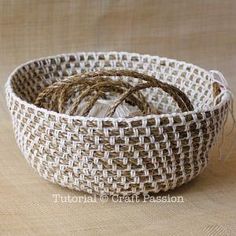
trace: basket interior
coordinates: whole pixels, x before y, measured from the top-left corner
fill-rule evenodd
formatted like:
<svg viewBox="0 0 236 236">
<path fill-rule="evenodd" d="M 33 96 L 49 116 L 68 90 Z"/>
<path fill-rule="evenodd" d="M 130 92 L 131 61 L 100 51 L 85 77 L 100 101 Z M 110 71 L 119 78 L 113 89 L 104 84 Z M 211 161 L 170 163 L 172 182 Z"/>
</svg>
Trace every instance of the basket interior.
<svg viewBox="0 0 236 236">
<path fill-rule="evenodd" d="M 207 71 L 187 63 L 153 56 L 123 53 L 79 53 L 77 54 L 63 55 L 32 62 L 18 69 L 16 73 L 12 76 L 11 84 L 14 91 L 21 99 L 29 103 L 34 103 L 34 102 L 38 95 L 44 88 L 53 83 L 75 74 L 102 69 L 124 69 L 135 70 L 139 72 L 154 76 L 159 80 L 174 85 L 186 94 L 194 107 L 194 110 L 200 110 L 205 109 L 213 105 L 213 96 L 212 81 L 211 77 Z M 150 103 L 163 113 L 181 112 L 173 98 L 159 88 L 149 88 L 141 91 Z M 121 79 L 127 80 L 134 84 L 138 82 L 137 79 L 125 77 Z"/>
</svg>

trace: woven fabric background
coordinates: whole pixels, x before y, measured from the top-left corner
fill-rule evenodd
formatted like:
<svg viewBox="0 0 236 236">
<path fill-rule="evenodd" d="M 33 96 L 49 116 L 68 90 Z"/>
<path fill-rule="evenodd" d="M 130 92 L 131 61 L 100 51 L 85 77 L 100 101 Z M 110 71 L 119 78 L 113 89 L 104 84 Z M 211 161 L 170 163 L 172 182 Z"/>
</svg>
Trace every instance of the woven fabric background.
<svg viewBox="0 0 236 236">
<path fill-rule="evenodd" d="M 0 141 L 0 235 L 181 235 L 236 235 L 236 205 L 235 201 L 236 189 L 235 179 L 236 175 L 236 149 L 234 145 L 235 131 L 224 138 L 222 149 L 224 160 L 219 160 L 218 146 L 211 152 L 209 165 L 202 175 L 188 184 L 175 190 L 161 195 L 182 196 L 185 203 L 115 203 L 110 200 L 105 203 L 86 204 L 80 203 L 55 203 L 52 194 L 59 194 L 65 196 L 84 196 L 84 194 L 59 187 L 43 180 L 31 169 L 22 156 L 15 142 L 10 118 L 5 102 L 4 85 L 9 74 L 16 66 L 30 59 L 67 52 L 86 51 L 124 51 L 144 53 L 169 57 L 187 61 L 207 69 L 216 69 L 222 71 L 228 81 L 233 92 L 236 92 L 235 76 L 236 72 L 236 1 L 232 0 L 174 0 L 170 1 L 154 0 L 117 0 L 80 0 L 76 1 L 56 0 L 0 0 Z M 232 126 L 232 122 L 230 118 L 225 129 L 227 134 Z"/>
</svg>

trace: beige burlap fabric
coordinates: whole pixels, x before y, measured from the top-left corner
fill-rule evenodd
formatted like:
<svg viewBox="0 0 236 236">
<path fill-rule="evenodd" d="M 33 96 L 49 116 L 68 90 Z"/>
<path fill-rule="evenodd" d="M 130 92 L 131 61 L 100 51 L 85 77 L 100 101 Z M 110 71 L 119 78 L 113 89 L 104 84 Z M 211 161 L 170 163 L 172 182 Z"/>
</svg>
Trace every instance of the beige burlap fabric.
<svg viewBox="0 0 236 236">
<path fill-rule="evenodd" d="M 236 5 L 234 0 L 218 1 L 78 1 L 12 1 L 0 0 L 0 82 L 1 86 L 0 103 L 0 165 L 1 169 L 0 180 L 0 234 L 7 235 L 148 235 L 234 235 L 236 230 L 235 221 L 235 169 L 236 165 L 235 154 L 235 147 L 231 145 L 235 137 L 235 131 L 229 136 L 225 136 L 222 148 L 223 161 L 218 160 L 219 154 L 217 146 L 210 154 L 209 165 L 200 176 L 188 184 L 169 192 L 170 196 L 183 196 L 184 202 L 178 203 L 159 203 L 141 202 L 128 204 L 124 203 L 115 203 L 110 200 L 106 203 L 85 204 L 81 203 L 63 203 L 60 199 L 56 204 L 54 194 L 65 196 L 85 196 L 81 193 L 66 189 L 41 179 L 26 163 L 15 142 L 9 114 L 6 107 L 4 91 L 3 87 L 10 72 L 17 66 L 24 62 L 35 58 L 67 52 L 86 51 L 125 51 L 164 56 L 190 62 L 208 69 L 216 69 L 223 72 L 234 93 L 236 84 L 234 78 L 236 73 L 235 60 L 236 51 L 235 16 Z M 230 118 L 225 129 L 226 135 L 230 130 L 232 122 Z"/>
</svg>

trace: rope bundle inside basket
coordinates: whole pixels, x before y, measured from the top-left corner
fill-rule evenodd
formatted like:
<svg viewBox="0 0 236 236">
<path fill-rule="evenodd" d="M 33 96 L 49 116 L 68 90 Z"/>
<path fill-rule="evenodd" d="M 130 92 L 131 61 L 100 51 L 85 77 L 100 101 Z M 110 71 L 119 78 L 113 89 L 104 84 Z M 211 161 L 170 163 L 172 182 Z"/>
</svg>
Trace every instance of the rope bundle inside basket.
<svg viewBox="0 0 236 236">
<path fill-rule="evenodd" d="M 125 102 L 130 105 L 137 107 L 142 115 L 153 114 L 161 114 L 158 110 L 149 104 L 140 90 L 157 87 L 172 96 L 178 105 L 182 112 L 193 110 L 193 106 L 187 96 L 179 89 L 172 85 L 168 84 L 156 79 L 155 77 L 140 73 L 135 71 L 125 70 L 102 70 L 100 71 L 88 72 L 71 76 L 63 80 L 55 82 L 47 87 L 42 91 L 39 94 L 35 101 L 35 105 L 61 113 L 66 113 L 70 115 L 77 115 L 78 113 L 83 116 L 87 116 L 99 99 L 108 100 L 111 96 L 113 97 L 118 94 L 120 94 L 116 100 L 109 104 L 109 108 L 106 112 L 105 117 L 112 117 L 118 106 Z M 114 80 L 110 77 L 126 77 L 138 79 L 140 82 L 135 85 L 120 79 Z M 80 106 L 83 101 L 87 103 L 81 108 Z M 70 100 L 74 95 L 74 99 L 70 101 Z M 132 117 L 132 114 L 128 115 Z"/>
</svg>

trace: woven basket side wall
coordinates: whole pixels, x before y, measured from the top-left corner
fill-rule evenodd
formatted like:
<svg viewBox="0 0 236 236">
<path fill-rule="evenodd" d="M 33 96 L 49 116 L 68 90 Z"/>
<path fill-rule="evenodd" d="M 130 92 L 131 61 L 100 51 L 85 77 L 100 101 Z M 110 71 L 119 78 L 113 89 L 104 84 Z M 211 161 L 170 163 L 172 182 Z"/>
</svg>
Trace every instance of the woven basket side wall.
<svg viewBox="0 0 236 236">
<path fill-rule="evenodd" d="M 229 108 L 229 100 L 209 110 L 160 116 L 139 117 L 132 119 L 121 120 L 111 119 L 86 119 L 64 116 L 54 113 L 46 112 L 16 98 L 12 92 L 8 83 L 7 92 L 8 106 L 11 112 L 16 139 L 19 146 L 26 159 L 41 176 L 48 180 L 70 188 L 85 191 L 89 193 L 114 195 L 119 194 L 125 195 L 164 191 L 180 186 L 195 177 L 206 167 L 208 160 L 208 153 L 223 125 Z M 207 107 L 213 103 L 212 91 L 208 86 L 212 86 L 210 77 L 200 86 L 198 77 L 201 77 L 200 81 L 210 75 L 201 71 L 197 72 L 180 62 L 177 67 L 167 60 L 160 60 L 143 56 L 131 59 L 124 55 L 112 53 L 95 57 L 76 55 L 70 55 L 37 61 L 21 68 L 13 76 L 11 83 L 14 92 L 25 101 L 33 101 L 39 90 L 54 80 L 49 74 L 57 79 L 77 72 L 83 68 L 87 70 L 106 65 L 106 57 L 117 61 L 107 67 L 114 66 L 121 61 L 126 68 L 130 68 L 130 64 L 139 63 L 147 67 L 153 64 L 152 68 L 147 73 L 158 73 L 162 70 L 164 75 L 160 78 L 166 81 L 170 78 L 169 70 L 164 73 L 164 61 L 169 68 L 174 68 L 179 71 L 182 67 L 196 73 L 195 79 L 177 84 L 180 88 L 194 92 L 189 95 L 194 104 L 203 107 L 205 97 L 199 102 L 196 97 L 205 96 L 209 99 Z"/>
</svg>

